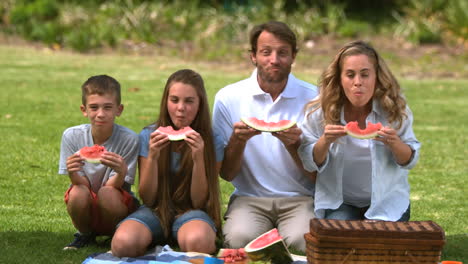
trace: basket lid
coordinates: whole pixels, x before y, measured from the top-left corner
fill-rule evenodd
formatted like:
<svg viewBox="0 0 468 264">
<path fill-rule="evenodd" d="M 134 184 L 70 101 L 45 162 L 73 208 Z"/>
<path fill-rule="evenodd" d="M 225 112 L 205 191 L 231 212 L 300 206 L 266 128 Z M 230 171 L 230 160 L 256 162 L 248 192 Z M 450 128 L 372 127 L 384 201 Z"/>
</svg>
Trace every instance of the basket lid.
<svg viewBox="0 0 468 264">
<path fill-rule="evenodd" d="M 320 236 L 355 237 L 359 237 L 363 238 L 368 237 L 384 237 L 388 239 L 412 239 L 435 240 L 445 240 L 444 230 L 439 225 L 432 221 L 419 221 L 397 222 L 370 220 L 345 220 L 317 219 L 315 218 L 310 220 L 310 233 L 316 236 Z"/>
</svg>

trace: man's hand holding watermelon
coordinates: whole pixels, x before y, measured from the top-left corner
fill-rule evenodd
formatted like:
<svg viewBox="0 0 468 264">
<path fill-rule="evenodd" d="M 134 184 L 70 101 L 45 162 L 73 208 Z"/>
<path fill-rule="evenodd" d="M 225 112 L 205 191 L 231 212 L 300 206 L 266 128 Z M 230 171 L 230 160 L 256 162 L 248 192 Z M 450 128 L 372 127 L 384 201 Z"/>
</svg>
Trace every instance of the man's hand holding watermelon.
<svg viewBox="0 0 468 264">
<path fill-rule="evenodd" d="M 238 142 L 245 144 L 248 140 L 254 136 L 261 134 L 262 132 L 253 128 L 249 127 L 248 125 L 241 121 L 234 123 L 234 127 L 232 135 L 233 139 L 237 141 Z"/>
<path fill-rule="evenodd" d="M 300 144 L 300 137 L 302 133 L 301 128 L 300 130 L 296 124 L 294 126 L 285 130 L 280 131 L 276 132 L 273 132 L 272 135 L 280 140 L 285 146 L 287 148 L 295 147 L 296 148 L 293 150 L 298 150 L 297 149 Z"/>
</svg>

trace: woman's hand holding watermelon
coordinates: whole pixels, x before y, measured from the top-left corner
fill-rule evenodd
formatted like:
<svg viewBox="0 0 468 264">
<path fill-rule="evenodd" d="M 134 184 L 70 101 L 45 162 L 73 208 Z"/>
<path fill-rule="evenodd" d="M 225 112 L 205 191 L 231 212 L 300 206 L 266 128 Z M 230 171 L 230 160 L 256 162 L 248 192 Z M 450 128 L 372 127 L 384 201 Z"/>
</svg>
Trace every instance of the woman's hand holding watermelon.
<svg viewBox="0 0 468 264">
<path fill-rule="evenodd" d="M 160 150 L 164 148 L 170 144 L 170 142 L 168 136 L 157 131 L 154 131 L 150 136 L 148 157 L 152 157 L 152 158 L 157 160 L 158 159 L 160 154 Z"/>
<path fill-rule="evenodd" d="M 398 164 L 403 165 L 408 163 L 411 157 L 413 152 L 411 148 L 407 144 L 402 141 L 398 135 L 396 130 L 392 128 L 388 127 L 384 127 L 378 131 L 379 137 L 376 137 L 375 140 L 382 142 L 389 147 L 394 155 L 395 159 Z"/>
<path fill-rule="evenodd" d="M 374 139 L 387 145 L 391 148 L 395 143 L 398 143 L 398 141 L 401 141 L 399 136 L 397 135 L 397 131 L 389 127 L 385 127 L 383 128 L 377 132 L 378 135 L 379 136 Z"/>
<path fill-rule="evenodd" d="M 321 166 L 325 160 L 329 149 L 330 145 L 334 142 L 339 138 L 345 135 L 346 135 L 345 127 L 340 125 L 326 125 L 324 129 L 324 133 L 323 134 L 318 140 L 313 150 L 314 154 L 314 161 L 315 161 L 317 165 Z"/>
<path fill-rule="evenodd" d="M 341 125 L 326 125 L 324 130 L 324 134 L 322 136 L 323 139 L 328 146 L 332 144 L 334 142 L 339 138 L 343 136 L 347 135 L 346 132 L 345 127 Z"/>
</svg>

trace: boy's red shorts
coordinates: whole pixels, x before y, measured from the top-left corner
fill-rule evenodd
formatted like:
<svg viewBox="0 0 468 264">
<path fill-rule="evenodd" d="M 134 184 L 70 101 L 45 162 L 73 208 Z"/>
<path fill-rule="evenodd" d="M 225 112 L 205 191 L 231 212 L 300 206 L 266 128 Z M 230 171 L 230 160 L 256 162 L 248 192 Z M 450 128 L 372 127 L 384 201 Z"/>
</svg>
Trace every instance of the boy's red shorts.
<svg viewBox="0 0 468 264">
<path fill-rule="evenodd" d="M 106 230 L 106 224 L 102 221 L 98 207 L 98 198 L 97 194 L 90 189 L 90 194 L 92 198 L 92 205 L 91 212 L 92 222 L 91 226 L 94 231 L 99 234 L 101 230 Z M 122 194 L 122 202 L 126 205 L 129 214 L 133 212 L 137 209 L 137 202 L 135 198 L 130 193 L 125 190 L 121 188 L 117 188 Z M 65 193 L 64 198 L 65 203 L 68 204 L 70 190 L 74 187 L 71 185 Z"/>
</svg>

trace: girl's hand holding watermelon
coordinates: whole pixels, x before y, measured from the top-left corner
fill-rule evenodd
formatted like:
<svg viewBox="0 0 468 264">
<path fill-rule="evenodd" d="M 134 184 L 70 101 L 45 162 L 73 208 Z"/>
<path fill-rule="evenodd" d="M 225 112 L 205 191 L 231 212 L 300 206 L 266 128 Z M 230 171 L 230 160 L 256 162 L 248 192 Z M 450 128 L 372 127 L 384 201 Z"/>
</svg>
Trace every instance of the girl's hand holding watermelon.
<svg viewBox="0 0 468 264">
<path fill-rule="evenodd" d="M 150 137 L 148 157 L 150 157 L 156 160 L 159 158 L 160 153 L 161 149 L 162 149 L 169 145 L 170 143 L 168 136 L 157 131 L 151 133 Z"/>
<path fill-rule="evenodd" d="M 191 149 L 192 151 L 192 159 L 195 160 L 199 160 L 203 161 L 204 156 L 204 141 L 200 134 L 197 131 L 193 131 L 186 134 L 186 136 L 185 141 Z"/>
</svg>

